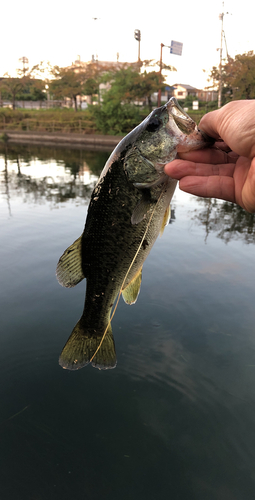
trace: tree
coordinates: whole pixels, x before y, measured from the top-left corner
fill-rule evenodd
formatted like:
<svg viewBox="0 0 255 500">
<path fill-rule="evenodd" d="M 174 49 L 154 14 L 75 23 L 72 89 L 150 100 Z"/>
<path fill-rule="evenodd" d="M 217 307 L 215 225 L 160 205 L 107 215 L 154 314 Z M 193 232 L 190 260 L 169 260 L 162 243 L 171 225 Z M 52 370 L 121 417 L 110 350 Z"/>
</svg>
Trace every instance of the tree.
<svg viewBox="0 0 255 500">
<path fill-rule="evenodd" d="M 159 88 L 164 89 L 164 83 L 165 77 L 157 72 L 155 71 L 148 72 L 144 71 L 145 72 L 139 75 L 136 82 L 136 90 L 138 99 L 146 99 L 148 103 L 149 109 L 151 112 L 152 108 L 152 102 L 151 98 L 153 93 L 158 92 Z"/>
<path fill-rule="evenodd" d="M 240 55 L 236 55 L 234 63 L 232 63 L 232 82 L 233 99 L 255 99 L 255 56 L 252 50 L 250 52 Z"/>
<path fill-rule="evenodd" d="M 108 83 L 110 88 L 103 95 L 103 101 L 112 100 L 116 102 L 130 103 L 135 99 L 133 90 L 138 72 L 131 67 L 127 68 L 117 69 L 113 69 L 103 74 L 101 78 L 101 83 Z"/>
<path fill-rule="evenodd" d="M 97 128 L 104 133 L 112 133 L 116 134 L 129 132 L 133 128 L 141 121 L 141 117 L 138 106 L 136 105 L 137 101 L 148 101 L 150 108 L 152 108 L 151 95 L 158 90 L 160 86 L 164 88 L 164 76 L 160 76 L 156 71 L 140 73 L 134 67 L 128 67 L 119 70 L 111 71 L 103 75 L 101 82 L 110 83 L 110 89 L 103 94 L 103 101 L 101 106 L 95 106 L 91 109 L 96 121 Z"/>
<path fill-rule="evenodd" d="M 228 60 L 222 66 L 222 105 L 232 99 L 251 99 L 255 98 L 255 56 L 252 50 L 250 52 L 235 56 L 235 59 L 228 57 Z M 213 82 L 214 86 L 219 84 L 220 75 L 218 68 L 214 66 L 211 71 L 210 78 Z"/>
<path fill-rule="evenodd" d="M 74 103 L 76 112 L 77 110 L 77 96 L 86 95 L 92 96 L 98 93 L 99 81 L 100 76 L 103 72 L 108 70 L 109 66 L 101 67 L 95 60 L 85 65 L 79 64 L 68 67 L 59 68 L 57 65 L 50 70 L 54 78 L 49 84 L 50 92 L 57 98 L 63 98 L 67 97 L 72 99 Z"/>
<path fill-rule="evenodd" d="M 28 59 L 24 57 L 20 59 L 23 63 L 23 69 L 16 69 L 17 77 L 12 77 L 6 72 L 4 76 L 0 83 L 0 87 L 3 92 L 6 96 L 6 98 L 12 100 L 12 106 L 15 111 L 15 103 L 17 99 L 24 101 L 27 100 L 42 100 L 46 99 L 45 91 L 45 84 L 41 77 L 47 67 L 46 68 L 44 62 L 40 62 L 40 63 L 34 66 L 29 70 L 28 66 L 25 66 L 25 63 L 28 63 Z"/>
<path fill-rule="evenodd" d="M 26 101 L 42 101 L 46 99 L 47 98 L 45 90 L 45 84 L 43 80 L 37 79 L 27 79 L 29 80 L 25 81 L 21 89 L 18 93 L 16 97 L 17 100 Z"/>
<path fill-rule="evenodd" d="M 99 82 L 94 78 L 88 78 L 84 85 L 84 94 L 91 97 L 91 101 L 93 96 L 94 95 L 98 94 Z"/>
<path fill-rule="evenodd" d="M 50 91 L 56 98 L 61 99 L 66 97 L 71 98 L 74 102 L 76 112 L 77 110 L 77 95 L 84 95 L 84 81 L 85 77 L 83 72 L 76 72 L 70 68 L 61 68 L 56 66 L 52 69 L 52 73 L 55 78 L 51 81 L 49 87 Z"/>
<path fill-rule="evenodd" d="M 12 78 L 8 73 L 4 73 L 4 77 L 1 81 L 0 85 L 1 89 L 2 90 L 11 96 L 13 110 L 15 110 L 15 103 L 17 94 L 22 90 L 24 86 L 24 82 L 22 78 Z"/>
<path fill-rule="evenodd" d="M 47 79 L 43 79 L 45 73 L 49 73 L 51 67 L 49 62 L 42 61 L 38 64 L 34 65 L 27 75 L 26 74 L 28 89 L 29 89 L 30 99 L 34 101 L 37 100 L 41 101 L 47 99 L 45 88 L 45 83 L 47 83 Z"/>
<path fill-rule="evenodd" d="M 151 95 L 155 92 L 157 92 L 160 87 L 164 89 L 164 83 L 165 77 L 157 72 L 155 71 L 139 73 L 136 69 L 132 67 L 122 69 L 113 71 L 108 73 L 103 76 L 102 81 L 110 83 L 111 87 L 104 95 L 103 100 L 105 102 L 109 100 L 120 103 L 126 103 L 130 104 L 136 102 L 136 101 L 147 100 L 150 109 L 152 109 Z"/>
</svg>

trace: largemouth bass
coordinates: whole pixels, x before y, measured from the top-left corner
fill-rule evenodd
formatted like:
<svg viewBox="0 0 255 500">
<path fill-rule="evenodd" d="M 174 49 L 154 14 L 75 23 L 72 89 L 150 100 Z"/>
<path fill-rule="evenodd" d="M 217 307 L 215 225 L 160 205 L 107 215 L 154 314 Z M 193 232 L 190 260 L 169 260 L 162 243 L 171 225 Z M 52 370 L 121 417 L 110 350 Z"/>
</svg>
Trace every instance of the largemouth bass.
<svg viewBox="0 0 255 500">
<path fill-rule="evenodd" d="M 87 281 L 85 303 L 82 316 L 74 328 L 60 356 L 59 362 L 62 367 L 71 370 L 79 369 L 91 362 L 93 366 L 102 369 L 114 368 L 116 364 L 116 357 L 111 325 L 111 312 L 117 297 L 121 292 L 126 303 L 134 304 L 140 291 L 142 268 L 143 264 L 160 232 L 168 222 L 170 213 L 170 204 L 177 182 L 164 174 L 164 165 L 176 158 L 177 154 L 211 145 L 213 140 L 200 131 L 193 120 L 182 110 L 175 98 L 171 98 L 166 105 L 156 109 L 118 144 L 108 160 L 93 191 L 89 206 L 84 230 L 82 234 L 64 253 L 59 260 L 56 273 L 59 283 L 66 287 L 73 287 L 85 277 Z"/>
</svg>

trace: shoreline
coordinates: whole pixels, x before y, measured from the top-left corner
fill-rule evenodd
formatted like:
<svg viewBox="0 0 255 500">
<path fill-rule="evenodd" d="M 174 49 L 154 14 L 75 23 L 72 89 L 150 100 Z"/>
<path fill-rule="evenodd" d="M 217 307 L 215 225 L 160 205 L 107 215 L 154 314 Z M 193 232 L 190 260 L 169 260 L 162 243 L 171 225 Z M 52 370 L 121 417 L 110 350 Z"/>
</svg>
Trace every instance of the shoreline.
<svg viewBox="0 0 255 500">
<path fill-rule="evenodd" d="M 118 144 L 123 137 L 121 136 L 108 136 L 96 134 L 81 134 L 46 132 L 16 131 L 2 130 L 2 135 L 7 135 L 7 144 L 29 144 L 49 146 L 53 146 L 86 149 L 90 147 L 101 149 L 110 150 Z"/>
</svg>

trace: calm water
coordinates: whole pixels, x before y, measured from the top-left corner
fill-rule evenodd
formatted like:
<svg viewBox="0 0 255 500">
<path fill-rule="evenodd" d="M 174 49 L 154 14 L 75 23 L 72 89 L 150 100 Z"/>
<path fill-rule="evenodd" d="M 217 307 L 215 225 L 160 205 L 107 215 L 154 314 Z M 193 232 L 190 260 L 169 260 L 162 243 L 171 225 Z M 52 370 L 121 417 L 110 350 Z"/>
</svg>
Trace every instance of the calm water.
<svg viewBox="0 0 255 500">
<path fill-rule="evenodd" d="M 73 289 L 61 288 L 55 277 L 56 264 L 63 250 L 82 233 L 91 190 L 109 154 L 102 152 L 38 149 L 13 147 L 5 152 L 3 145 L 0 154 L 0 224 L 1 230 L 0 347 L 0 498 L 4 500 L 51 500 L 79 498 L 89 500 L 154 500 L 160 498 L 179 500 L 249 500 L 255 497 L 255 259 L 255 229 L 254 218 L 232 204 L 196 199 L 177 190 L 172 203 L 172 219 L 163 236 L 156 243 L 144 266 L 142 288 L 137 302 L 133 307 L 120 302 L 112 323 L 118 360 L 116 369 L 103 372 L 89 366 L 76 372 L 69 372 L 58 366 L 58 356 L 83 309 L 85 281 Z"/>
</svg>

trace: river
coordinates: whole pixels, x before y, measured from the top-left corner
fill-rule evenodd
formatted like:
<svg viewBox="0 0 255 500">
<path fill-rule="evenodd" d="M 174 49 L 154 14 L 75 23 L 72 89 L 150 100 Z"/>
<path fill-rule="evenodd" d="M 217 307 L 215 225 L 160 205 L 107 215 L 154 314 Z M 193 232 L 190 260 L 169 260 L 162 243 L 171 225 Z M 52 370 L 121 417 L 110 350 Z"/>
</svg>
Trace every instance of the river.
<svg viewBox="0 0 255 500">
<path fill-rule="evenodd" d="M 179 500 L 253 500 L 255 488 L 255 250 L 255 218 L 234 205 L 214 200 L 199 199 L 177 190 L 172 201 L 170 223 L 157 241 L 144 265 L 141 290 L 137 303 L 131 307 L 120 301 L 112 323 L 118 362 L 114 370 L 100 371 L 90 366 L 74 372 L 63 370 L 58 363 L 59 354 L 83 310 L 85 287 L 84 281 L 72 289 L 62 289 L 55 277 L 56 264 L 61 254 L 82 232 L 92 189 L 108 156 L 105 152 L 2 145 L 0 151 L 0 223 L 1 231 L 0 346 L 0 424 L 1 440 L 0 453 L 1 499 L 6 500 L 42 500 L 80 498 L 88 500 L 154 500 L 160 498 Z"/>
</svg>

